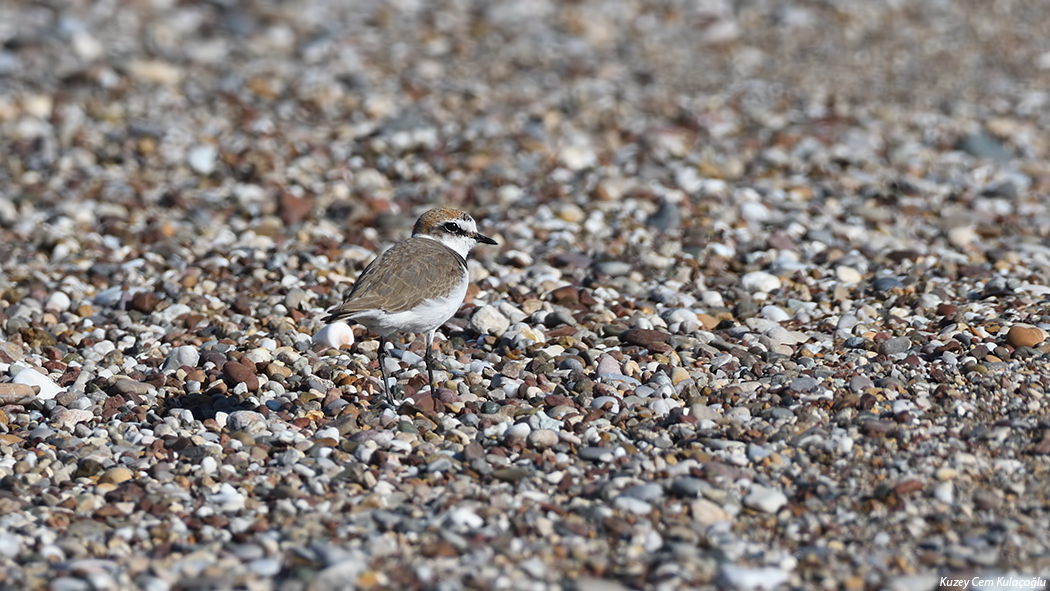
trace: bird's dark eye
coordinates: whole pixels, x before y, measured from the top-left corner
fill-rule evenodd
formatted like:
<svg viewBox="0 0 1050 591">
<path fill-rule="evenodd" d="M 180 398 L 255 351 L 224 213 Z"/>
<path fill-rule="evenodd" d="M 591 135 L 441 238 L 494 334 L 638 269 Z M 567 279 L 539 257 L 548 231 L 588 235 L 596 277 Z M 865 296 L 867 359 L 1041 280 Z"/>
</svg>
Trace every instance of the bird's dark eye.
<svg viewBox="0 0 1050 591">
<path fill-rule="evenodd" d="M 454 234 L 458 234 L 462 233 L 462 229 L 456 224 L 452 222 L 448 222 L 443 225 L 444 230 L 450 233 Z"/>
</svg>

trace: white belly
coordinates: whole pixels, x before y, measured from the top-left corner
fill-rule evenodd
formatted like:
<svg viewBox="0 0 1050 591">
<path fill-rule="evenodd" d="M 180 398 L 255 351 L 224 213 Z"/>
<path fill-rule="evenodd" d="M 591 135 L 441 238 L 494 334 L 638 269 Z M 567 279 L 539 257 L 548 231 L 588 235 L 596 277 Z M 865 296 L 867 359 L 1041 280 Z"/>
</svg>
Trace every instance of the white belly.
<svg viewBox="0 0 1050 591">
<path fill-rule="evenodd" d="M 387 336 L 394 333 L 426 333 L 439 327 L 454 315 L 462 304 L 467 290 L 468 281 L 465 276 L 463 281 L 446 297 L 434 298 L 426 300 L 419 306 L 411 310 L 400 312 L 390 313 L 383 311 L 372 311 L 356 315 L 354 319 L 381 336 Z"/>
</svg>

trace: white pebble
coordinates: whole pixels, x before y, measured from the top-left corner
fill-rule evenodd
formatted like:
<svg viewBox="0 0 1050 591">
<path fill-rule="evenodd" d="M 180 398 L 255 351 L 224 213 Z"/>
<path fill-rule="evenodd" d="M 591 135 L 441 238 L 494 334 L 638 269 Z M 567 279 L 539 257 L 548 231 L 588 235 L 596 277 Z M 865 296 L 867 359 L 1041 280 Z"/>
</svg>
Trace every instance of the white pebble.
<svg viewBox="0 0 1050 591">
<path fill-rule="evenodd" d="M 471 509 L 463 507 L 458 507 L 449 511 L 446 517 L 446 523 L 458 531 L 477 529 L 484 525 L 484 519 Z"/>
<path fill-rule="evenodd" d="M 539 449 L 549 448 L 558 443 L 559 439 L 558 433 L 549 429 L 538 429 L 528 434 L 528 442 L 531 447 Z"/>
<path fill-rule="evenodd" d="M 50 294 L 47 299 L 44 306 L 46 310 L 56 312 L 62 312 L 67 311 L 70 307 L 71 301 L 68 295 L 61 291 L 57 291 Z"/>
<path fill-rule="evenodd" d="M 251 350 L 245 354 L 245 357 L 252 361 L 254 363 L 267 363 L 272 360 L 272 356 L 269 350 L 260 347 Z"/>
<path fill-rule="evenodd" d="M 954 485 L 950 482 L 942 482 L 935 487 L 933 491 L 933 497 L 947 505 L 954 505 Z"/>
<path fill-rule="evenodd" d="M 42 400 L 47 400 L 52 399 L 64 390 L 50 379 L 33 369 L 29 368 L 24 368 L 16 373 L 12 381 L 14 383 L 40 387 L 40 390 L 36 397 Z M 14 367 L 11 371 L 15 371 Z"/>
<path fill-rule="evenodd" d="M 530 341 L 533 343 L 541 344 L 547 342 L 544 334 L 540 328 L 533 327 L 523 322 L 514 324 L 510 329 L 511 333 L 518 336 L 515 338 Z"/>
<path fill-rule="evenodd" d="M 978 239 L 978 235 L 974 228 L 969 226 L 960 226 L 948 230 L 947 235 L 949 243 L 957 249 L 964 250 Z"/>
<path fill-rule="evenodd" d="M 746 290 L 750 292 L 771 292 L 781 287 L 781 282 L 778 277 L 770 273 L 762 271 L 754 271 L 746 274 L 741 278 L 741 286 Z"/>
<path fill-rule="evenodd" d="M 559 159 L 564 166 L 570 170 L 577 171 L 597 165 L 597 156 L 594 151 L 587 146 L 583 145 L 568 145 L 561 149 L 559 153 Z"/>
<path fill-rule="evenodd" d="M 848 455 L 852 451 L 854 444 L 853 438 L 848 435 L 843 433 L 839 434 L 834 434 L 825 445 L 825 447 L 841 455 Z"/>
<path fill-rule="evenodd" d="M 770 217 L 770 211 L 764 204 L 755 202 L 747 202 L 740 205 L 740 211 L 741 217 L 750 222 L 766 222 Z"/>
<path fill-rule="evenodd" d="M 313 335 L 312 342 L 316 345 L 322 345 L 329 348 L 339 348 L 345 345 L 350 345 L 354 343 L 354 336 L 351 328 L 346 322 L 334 322 L 325 326 Z"/>
<path fill-rule="evenodd" d="M 670 407 L 666 399 L 658 398 L 657 399 L 651 400 L 648 405 L 654 416 L 658 418 L 666 416 L 670 411 Z"/>
<path fill-rule="evenodd" d="M 858 270 L 852 267 L 845 265 L 841 265 L 836 268 L 836 276 L 844 285 L 854 285 L 860 283 L 862 276 Z"/>
<path fill-rule="evenodd" d="M 401 360 L 411 366 L 418 365 L 425 359 L 417 354 L 411 351 L 406 350 L 401 353 Z"/>
<path fill-rule="evenodd" d="M 787 498 L 783 493 L 778 490 L 760 485 L 754 484 L 751 488 L 749 492 L 743 499 L 743 504 L 748 507 L 767 513 L 775 513 L 783 506 L 787 503 Z"/>
<path fill-rule="evenodd" d="M 196 347 L 188 345 L 173 348 L 165 360 L 162 371 L 167 372 L 174 372 L 183 366 L 196 367 L 200 358 L 200 354 Z"/>
<path fill-rule="evenodd" d="M 208 502 L 218 506 L 219 511 L 230 512 L 234 512 L 244 509 L 247 498 L 228 483 L 222 483 L 217 493 L 208 496 Z"/>
<path fill-rule="evenodd" d="M 644 515 L 652 512 L 652 504 L 643 500 L 632 497 L 621 495 L 614 500 L 614 507 L 622 511 L 635 514 Z"/>
<path fill-rule="evenodd" d="M 501 313 L 497 308 L 491 305 L 486 305 L 479 308 L 472 317 L 470 323 L 472 328 L 477 332 L 483 334 L 492 334 L 496 336 L 500 336 L 510 328 L 510 322 L 508 318 Z"/>
<path fill-rule="evenodd" d="M 200 469 L 203 474 L 213 474 L 217 469 L 217 462 L 214 456 L 209 455 L 203 458 L 200 463 Z"/>
<path fill-rule="evenodd" d="M 757 591 L 762 590 L 769 591 L 777 588 L 788 581 L 788 573 L 778 567 L 755 567 L 738 565 L 730 563 L 725 563 L 720 567 L 718 579 L 722 587 L 739 591 Z"/>
<path fill-rule="evenodd" d="M 504 439 L 508 441 L 520 441 L 525 439 L 530 433 L 532 429 L 527 423 L 519 422 L 509 427 L 504 434 Z"/>
<path fill-rule="evenodd" d="M 703 304 L 708 307 L 724 307 L 725 305 L 723 296 L 718 292 L 710 290 L 701 291 L 700 297 Z"/>
<path fill-rule="evenodd" d="M 332 438 L 330 439 L 340 440 L 340 435 L 338 429 L 334 427 L 328 427 L 319 429 L 315 432 L 314 436 L 315 440 L 317 439 Z"/>
<path fill-rule="evenodd" d="M 763 318 L 776 322 L 783 322 L 791 319 L 791 315 L 780 307 L 773 305 L 767 305 L 762 308 L 761 313 Z"/>
<path fill-rule="evenodd" d="M 191 149 L 187 156 L 187 163 L 194 172 L 203 175 L 211 174 L 215 170 L 216 160 L 218 153 L 217 149 L 213 146 L 209 145 L 198 145 Z"/>
</svg>

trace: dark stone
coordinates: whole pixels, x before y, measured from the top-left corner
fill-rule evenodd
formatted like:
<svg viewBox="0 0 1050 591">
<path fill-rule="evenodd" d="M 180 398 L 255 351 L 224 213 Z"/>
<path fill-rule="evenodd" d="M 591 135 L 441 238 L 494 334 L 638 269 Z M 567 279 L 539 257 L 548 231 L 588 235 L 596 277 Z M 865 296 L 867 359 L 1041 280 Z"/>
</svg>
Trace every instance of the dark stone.
<svg viewBox="0 0 1050 591">
<path fill-rule="evenodd" d="M 136 294 L 132 297 L 129 308 L 146 314 L 152 313 L 156 308 L 160 302 L 160 298 L 156 293 L 145 291 Z"/>
<path fill-rule="evenodd" d="M 231 387 L 235 387 L 237 384 L 244 383 L 250 392 L 259 389 L 259 380 L 255 370 L 254 364 L 250 366 L 240 362 L 228 362 L 223 365 L 222 373 L 225 380 Z"/>
<path fill-rule="evenodd" d="M 902 282 L 899 278 L 891 276 L 883 276 L 875 279 L 871 282 L 871 286 L 875 291 L 884 292 L 892 289 L 901 288 L 904 286 Z"/>
<path fill-rule="evenodd" d="M 655 330 L 633 328 L 625 331 L 619 334 L 620 341 L 625 343 L 639 346 L 658 353 L 666 353 L 672 350 L 669 344 L 671 336 L 670 334 Z"/>
<path fill-rule="evenodd" d="M 222 368 L 226 363 L 227 359 L 225 355 L 222 353 L 213 349 L 206 349 L 200 352 L 200 357 L 198 363 L 198 367 L 203 367 L 206 363 L 211 362 L 218 368 Z M 196 380 L 200 382 L 204 380 Z"/>
</svg>

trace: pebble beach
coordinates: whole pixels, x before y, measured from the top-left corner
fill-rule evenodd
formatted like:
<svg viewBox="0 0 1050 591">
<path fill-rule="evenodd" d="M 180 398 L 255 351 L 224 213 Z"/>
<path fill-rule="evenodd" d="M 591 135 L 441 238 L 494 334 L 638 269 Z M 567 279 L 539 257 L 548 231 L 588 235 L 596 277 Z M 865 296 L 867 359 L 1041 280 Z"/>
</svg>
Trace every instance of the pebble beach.
<svg viewBox="0 0 1050 591">
<path fill-rule="evenodd" d="M 1050 3 L 1028 0 L 767 1 L 337 0 L 0 2 L 0 591 L 681 590 L 933 591 L 976 579 L 981 589 L 1044 589 L 1050 574 L 1050 88 Z M 396 337 L 386 363 L 399 401 L 383 406 L 377 340 L 362 327 L 320 322 L 377 254 L 408 235 L 417 216 L 437 205 L 464 209 L 500 244 L 473 249 L 467 300 L 434 341 L 435 392 L 427 384 L 422 335 Z"/>
</svg>

